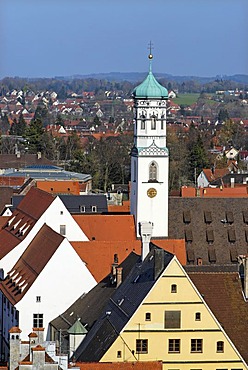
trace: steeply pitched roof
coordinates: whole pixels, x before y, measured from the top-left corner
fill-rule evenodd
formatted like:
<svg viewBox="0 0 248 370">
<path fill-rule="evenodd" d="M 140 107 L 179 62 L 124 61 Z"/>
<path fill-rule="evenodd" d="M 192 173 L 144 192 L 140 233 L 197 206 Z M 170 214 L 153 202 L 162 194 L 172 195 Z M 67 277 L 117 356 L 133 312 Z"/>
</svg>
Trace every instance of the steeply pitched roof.
<svg viewBox="0 0 248 370">
<path fill-rule="evenodd" d="M 134 220 L 132 215 L 75 215 L 73 217 L 76 222 L 77 222 L 88 238 L 90 240 L 103 241 L 134 240 L 136 239 L 135 228 Z"/>
<path fill-rule="evenodd" d="M 132 251 L 140 255 L 141 253 L 141 240 L 135 239 L 131 240 L 116 240 L 104 241 L 78 242 L 70 242 L 80 257 L 87 265 L 87 267 L 98 283 L 110 272 L 115 254 L 117 257 L 120 264 Z M 157 240 L 157 239 L 152 241 L 158 246 L 163 249 L 176 255 L 182 265 L 186 264 L 186 256 L 185 243 L 183 239 L 179 240 L 173 240 L 165 239 Z M 101 222 L 101 216 L 99 219 L 99 226 Z"/>
<path fill-rule="evenodd" d="M 244 198 L 191 198 L 169 197 L 169 238 L 179 239 L 185 237 L 187 256 L 187 263 L 196 265 L 198 257 L 205 264 L 230 264 L 237 263 L 237 256 L 240 254 L 246 254 L 248 249 L 248 234 L 247 230 L 248 220 L 248 197 Z"/>
<path fill-rule="evenodd" d="M 54 231 L 45 224 L 44 224 L 40 230 L 19 259 L 5 278 L 0 284 L 0 288 L 4 295 L 9 299 L 12 304 L 15 304 L 20 301 L 42 271 L 63 240 L 65 238 Z"/>
<path fill-rule="evenodd" d="M 0 231 L 0 259 L 6 255 L 17 245 L 21 242 L 30 231 L 36 222 L 54 200 L 53 196 L 47 193 L 35 188 L 31 188 L 27 194 L 21 201 L 16 208 L 13 213 L 7 220 L 5 224 Z"/>
<path fill-rule="evenodd" d="M 154 246 L 143 262 L 143 264 L 140 259 L 134 266 L 130 273 L 109 299 L 106 305 L 94 325 L 88 333 L 86 337 L 75 352 L 73 356 L 77 361 L 92 362 L 96 362 L 100 360 L 106 351 L 112 344 L 118 336 L 120 332 L 132 316 L 141 303 L 153 286 L 158 277 L 173 258 L 172 254 Z M 158 265 L 162 268 L 157 269 Z"/>
<path fill-rule="evenodd" d="M 197 272 L 189 271 L 188 274 L 200 293 L 204 295 L 204 299 L 217 319 L 221 324 L 228 335 L 246 362 L 248 362 L 248 344 L 247 337 L 248 315 L 248 304 L 243 298 L 241 282 L 238 272 Z"/>
</svg>

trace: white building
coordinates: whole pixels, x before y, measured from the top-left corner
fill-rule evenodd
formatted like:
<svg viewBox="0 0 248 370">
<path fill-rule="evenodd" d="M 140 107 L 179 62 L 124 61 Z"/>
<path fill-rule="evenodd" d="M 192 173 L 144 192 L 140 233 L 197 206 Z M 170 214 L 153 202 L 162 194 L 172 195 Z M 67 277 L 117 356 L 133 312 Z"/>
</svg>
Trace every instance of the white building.
<svg viewBox="0 0 248 370">
<path fill-rule="evenodd" d="M 150 70 L 148 75 L 144 81 L 133 90 L 134 106 L 134 145 L 131 154 L 131 212 L 134 216 L 135 220 L 137 237 L 139 234 L 139 224 L 143 221 L 150 221 L 153 225 L 153 237 L 168 237 L 168 178 L 169 156 L 168 150 L 166 146 L 166 101 L 168 98 L 168 90 L 158 83 L 153 74 L 151 66 L 152 60 L 152 56 L 150 53 Z"/>
</svg>

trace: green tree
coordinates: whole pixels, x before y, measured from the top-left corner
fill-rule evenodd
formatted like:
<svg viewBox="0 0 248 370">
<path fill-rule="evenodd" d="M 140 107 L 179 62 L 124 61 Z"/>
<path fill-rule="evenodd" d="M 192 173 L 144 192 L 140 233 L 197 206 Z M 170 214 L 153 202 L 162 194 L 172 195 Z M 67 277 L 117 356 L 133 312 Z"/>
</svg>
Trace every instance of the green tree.
<svg viewBox="0 0 248 370">
<path fill-rule="evenodd" d="M 8 117 L 6 113 L 3 114 L 5 115 L 1 116 L 0 121 L 0 130 L 1 134 L 7 134 L 10 128 L 10 125 Z"/>
<path fill-rule="evenodd" d="M 196 180 L 196 176 L 198 176 L 202 170 L 202 169 L 207 167 L 209 163 L 208 157 L 201 137 L 199 134 L 198 137 L 196 141 L 190 146 L 189 151 L 189 162 L 188 160 L 189 166 L 189 176 L 190 180 L 195 182 Z"/>
<path fill-rule="evenodd" d="M 37 120 L 32 120 L 30 124 L 27 128 L 25 132 L 25 137 L 27 141 L 28 145 L 28 152 L 31 153 L 43 152 L 42 139 L 44 132 L 44 130 L 42 122 L 40 119 L 35 119 Z"/>
</svg>

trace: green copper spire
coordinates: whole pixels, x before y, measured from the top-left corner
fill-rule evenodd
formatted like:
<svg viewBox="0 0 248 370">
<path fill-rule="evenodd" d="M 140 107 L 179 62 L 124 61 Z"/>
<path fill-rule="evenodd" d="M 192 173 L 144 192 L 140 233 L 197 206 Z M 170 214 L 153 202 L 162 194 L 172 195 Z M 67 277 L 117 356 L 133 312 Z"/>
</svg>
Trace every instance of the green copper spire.
<svg viewBox="0 0 248 370">
<path fill-rule="evenodd" d="M 151 42 L 150 45 L 150 53 L 148 56 L 150 62 L 148 75 L 144 81 L 133 90 L 132 95 L 133 97 L 138 98 L 162 98 L 167 99 L 168 97 L 168 92 L 166 88 L 159 84 L 159 83 L 155 78 L 152 72 L 152 62 L 153 56 L 151 52 Z"/>
</svg>

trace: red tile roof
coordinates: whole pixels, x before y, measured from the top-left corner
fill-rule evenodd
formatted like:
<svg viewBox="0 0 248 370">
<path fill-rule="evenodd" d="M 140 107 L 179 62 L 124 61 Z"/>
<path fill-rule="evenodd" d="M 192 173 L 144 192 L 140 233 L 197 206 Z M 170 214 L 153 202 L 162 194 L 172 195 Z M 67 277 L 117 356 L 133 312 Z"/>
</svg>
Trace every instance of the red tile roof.
<svg viewBox="0 0 248 370">
<path fill-rule="evenodd" d="M 248 362 L 248 343 L 247 338 L 248 316 L 248 304 L 245 300 L 242 291 L 241 281 L 238 272 L 228 273 L 207 272 L 203 273 L 193 272 L 188 272 L 190 277 L 200 293 L 204 296 L 204 299 L 216 317 L 223 327 L 225 331 L 241 354 L 245 361 Z"/>
<path fill-rule="evenodd" d="M 122 241 L 135 240 L 136 238 L 134 220 L 132 215 L 73 215 L 73 217 L 87 236 L 89 240 L 104 241 Z"/>
<path fill-rule="evenodd" d="M 49 193 L 54 194 L 66 194 L 79 195 L 80 193 L 80 188 L 79 181 L 69 181 L 63 180 L 65 181 L 37 181 L 36 184 L 37 188 Z"/>
<path fill-rule="evenodd" d="M 114 255 L 118 255 L 118 263 L 120 264 L 132 251 L 140 255 L 141 253 L 141 241 L 135 238 L 132 240 L 124 240 L 101 241 L 81 242 L 71 242 L 71 243 L 75 250 L 82 260 L 86 263 L 87 267 L 97 281 L 98 282 L 111 272 L 111 267 L 114 261 Z M 186 264 L 186 259 L 185 240 L 173 240 L 167 239 L 161 240 L 157 240 L 153 240 L 154 244 L 176 255 L 179 260 L 182 264 Z"/>
<path fill-rule="evenodd" d="M 0 289 L 9 300 L 15 305 L 23 297 L 34 282 L 64 239 L 64 237 L 54 231 L 46 225 L 43 226 L 29 245 L 12 269 L 0 284 Z"/>
</svg>

